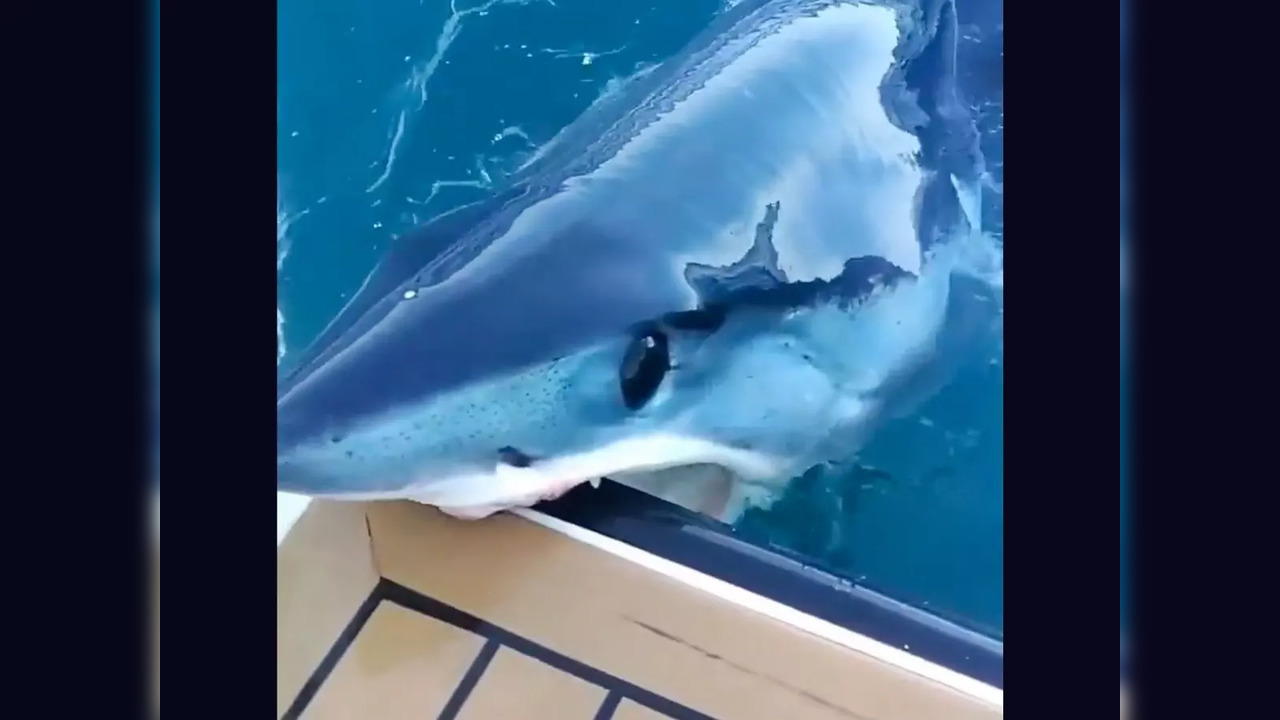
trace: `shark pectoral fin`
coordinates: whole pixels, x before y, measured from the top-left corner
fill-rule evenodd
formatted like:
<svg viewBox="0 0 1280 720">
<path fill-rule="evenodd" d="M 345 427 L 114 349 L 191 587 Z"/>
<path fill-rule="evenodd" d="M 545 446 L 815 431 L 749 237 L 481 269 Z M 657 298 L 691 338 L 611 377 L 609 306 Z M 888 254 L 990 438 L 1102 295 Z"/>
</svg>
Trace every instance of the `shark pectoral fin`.
<svg viewBox="0 0 1280 720">
<path fill-rule="evenodd" d="M 899 419 L 912 415 L 950 384 L 965 365 L 981 358 L 979 353 L 994 326 L 997 305 L 993 300 L 988 289 L 978 281 L 959 275 L 951 277 L 945 313 L 941 324 L 933 338 L 931 350 L 887 378 L 877 393 L 889 418 Z"/>
<path fill-rule="evenodd" d="M 703 514 L 721 521 L 727 521 L 727 517 L 732 509 L 730 505 L 734 495 L 734 487 L 738 482 L 729 471 L 719 466 L 711 466 L 703 480 L 705 487 L 702 500 L 703 506 L 697 509 Z"/>
</svg>

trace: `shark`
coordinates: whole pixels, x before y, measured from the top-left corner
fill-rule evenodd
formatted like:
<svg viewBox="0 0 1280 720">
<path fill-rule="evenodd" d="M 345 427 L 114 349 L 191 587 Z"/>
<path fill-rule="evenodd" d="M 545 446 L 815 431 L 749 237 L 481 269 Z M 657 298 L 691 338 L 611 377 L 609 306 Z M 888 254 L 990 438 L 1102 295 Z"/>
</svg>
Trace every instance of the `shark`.
<svg viewBox="0 0 1280 720">
<path fill-rule="evenodd" d="M 888 419 L 902 416 L 938 390 L 996 318 L 980 227 L 982 159 L 975 125 L 956 88 L 956 14 L 953 0 L 858 2 L 851 0 L 744 0 L 723 13 L 684 50 L 599 99 L 483 200 L 446 212 L 398 238 L 350 301 L 277 383 L 277 490 L 315 497 L 355 500 L 410 499 L 471 520 L 558 497 L 576 486 L 608 478 L 726 522 L 775 497 L 807 469 L 852 458 Z"/>
</svg>

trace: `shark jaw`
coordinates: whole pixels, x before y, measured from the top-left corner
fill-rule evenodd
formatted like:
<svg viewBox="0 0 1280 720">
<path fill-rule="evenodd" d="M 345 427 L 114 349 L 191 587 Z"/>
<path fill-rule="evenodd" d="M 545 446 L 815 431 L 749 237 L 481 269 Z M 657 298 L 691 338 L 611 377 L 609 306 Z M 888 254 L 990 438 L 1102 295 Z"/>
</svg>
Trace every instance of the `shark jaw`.
<svg viewBox="0 0 1280 720">
<path fill-rule="evenodd" d="M 531 506 L 541 501 L 555 499 L 582 483 L 597 485 L 603 477 L 616 478 L 624 484 L 646 490 L 656 483 L 682 485 L 723 482 L 723 493 L 713 489 L 700 493 L 702 507 L 694 508 L 718 518 L 733 513 L 743 502 L 739 484 L 784 480 L 789 463 L 766 454 L 734 448 L 698 438 L 660 433 L 633 437 L 603 445 L 586 452 L 539 460 L 524 468 L 497 462 L 492 470 L 442 477 L 424 477 L 399 490 L 316 496 L 347 500 L 409 500 L 433 506 L 452 516 L 465 519 L 480 519 L 511 508 Z"/>
<path fill-rule="evenodd" d="M 956 27 L 950 11 L 943 22 L 848 0 L 754 1 L 620 97 L 566 130 L 568 140 L 488 199 L 444 214 L 401 238 L 278 389 L 278 490 L 337 499 L 413 499 L 468 518 L 531 504 L 604 476 L 723 520 L 745 492 L 778 493 L 807 467 L 856 454 L 886 416 L 897 417 L 936 386 L 930 360 L 953 361 L 937 350 L 949 303 L 953 237 L 979 227 L 980 196 L 953 175 L 955 162 L 973 158 L 971 118 L 952 96 Z M 670 369 L 642 409 L 617 389 L 634 329 L 705 308 L 720 308 L 720 322 L 665 329 Z M 919 87 L 903 64 L 918 56 L 947 70 L 940 87 Z"/>
</svg>

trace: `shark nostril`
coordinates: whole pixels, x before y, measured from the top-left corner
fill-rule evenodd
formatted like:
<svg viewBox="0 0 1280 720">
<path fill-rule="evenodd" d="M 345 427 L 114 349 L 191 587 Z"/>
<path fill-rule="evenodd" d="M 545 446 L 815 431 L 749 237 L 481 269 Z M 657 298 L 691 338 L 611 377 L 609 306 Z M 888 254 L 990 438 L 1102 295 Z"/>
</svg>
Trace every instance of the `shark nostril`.
<svg viewBox="0 0 1280 720">
<path fill-rule="evenodd" d="M 532 465 L 534 459 L 522 451 L 510 446 L 504 446 L 498 450 L 499 461 L 503 464 L 517 468 L 526 468 Z"/>
</svg>

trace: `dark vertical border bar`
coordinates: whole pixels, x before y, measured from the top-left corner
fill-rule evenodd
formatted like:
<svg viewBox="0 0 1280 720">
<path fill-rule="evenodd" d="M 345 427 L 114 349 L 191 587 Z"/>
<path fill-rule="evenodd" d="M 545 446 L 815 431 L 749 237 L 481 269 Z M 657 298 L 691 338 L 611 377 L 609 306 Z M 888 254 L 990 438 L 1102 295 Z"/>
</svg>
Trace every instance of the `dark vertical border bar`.
<svg viewBox="0 0 1280 720">
<path fill-rule="evenodd" d="M 499 642 L 489 639 L 478 653 L 438 716 L 438 720 L 454 720 L 485 672 L 500 648 Z"/>
<path fill-rule="evenodd" d="M 1102 716 L 1116 711 L 1115 651 L 1118 584 L 1118 515 L 1116 501 L 1119 438 L 1110 416 L 1117 404 L 1118 227 L 1119 13 L 1115 5 L 1003 3 L 1007 62 L 1004 66 L 1004 96 L 1008 109 L 1004 147 L 1007 197 L 1004 206 L 1009 274 L 1004 330 L 1007 352 L 1004 430 L 1005 636 L 1019 639 L 1017 656 L 1003 668 L 1011 715 L 1034 714 L 1047 720 Z"/>
<path fill-rule="evenodd" d="M 372 592 L 359 607 L 314 671 L 303 684 L 294 700 L 279 720 L 297 720 L 305 710 L 333 671 L 350 646 L 358 636 L 379 604 L 381 599 L 379 590 L 376 585 Z"/>
<path fill-rule="evenodd" d="M 273 410 L 276 282 L 273 255 L 275 191 L 275 4 L 202 4 L 169 0 L 161 5 L 160 113 L 165 127 L 160 139 L 163 252 L 162 378 L 163 586 L 164 699 L 170 717 L 237 717 L 276 707 L 275 559 L 271 544 L 274 508 L 271 498 L 275 416 Z M 90 213 L 76 212 L 93 231 L 85 241 L 109 248 L 115 235 Z M 96 109 L 116 105 L 114 89 L 95 81 L 103 99 L 77 113 L 89 123 Z M 93 307 L 91 332 L 110 337 L 116 319 Z M 115 292 L 116 281 L 97 267 L 86 266 L 94 285 Z M 115 378 L 94 369 L 95 381 L 109 386 Z M 98 479 L 119 472 L 100 463 Z M 103 186 L 86 181 L 84 196 Z M 94 23 L 78 16 L 73 24 L 92 27 Z M 84 299 L 100 302 L 95 291 Z"/>
<path fill-rule="evenodd" d="M 594 720 L 611 720 L 619 706 L 623 696 L 615 690 L 611 690 L 606 696 L 600 707 L 594 717 Z"/>
<path fill-rule="evenodd" d="M 143 497 L 146 484 L 146 287 L 147 19 L 144 1 L 79 5 L 36 4 L 6 7 L 4 136 L 3 251 L 6 437 L 11 466 L 6 476 L 8 571 L 16 586 L 39 588 L 36 592 L 15 591 L 5 612 L 15 646 L 9 649 L 28 671 L 12 685 L 29 702 L 49 702 L 59 716 L 92 716 L 105 707 L 128 717 L 147 717 L 150 706 L 149 558 Z M 67 670 L 42 677 L 33 669 L 46 662 Z"/>
<path fill-rule="evenodd" d="M 13 464 L 6 474 L 6 505 L 13 520 L 6 529 L 7 572 L 17 586 L 40 589 L 14 592 L 5 612 L 15 646 L 9 650 L 28 670 L 13 686 L 29 702 L 52 702 L 53 715 L 92 716 L 106 706 L 128 717 L 148 717 L 151 704 L 149 558 L 143 497 L 146 484 L 146 284 L 147 24 L 145 1 L 80 5 L 34 4 L 6 8 L 4 137 L 3 258 L 7 451 Z M 42 677 L 33 669 L 46 662 L 63 666 L 68 653 L 76 658 L 71 668 Z"/>
<path fill-rule="evenodd" d="M 1263 696 L 1274 684 L 1270 665 L 1258 656 L 1274 645 L 1266 599 L 1272 596 L 1276 510 L 1273 500 L 1276 435 L 1269 416 L 1275 404 L 1276 353 L 1273 332 L 1276 289 L 1274 169 L 1277 163 L 1270 98 L 1274 75 L 1276 35 L 1271 6 L 1250 7 L 1249 17 L 1231 17 L 1227 6 L 1190 11 L 1153 0 L 1139 0 L 1132 4 L 1133 60 L 1134 320 L 1136 335 L 1132 357 L 1133 401 L 1131 662 L 1136 706 L 1144 717 L 1247 717 L 1272 701 Z"/>
</svg>

